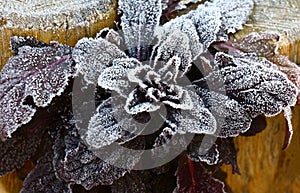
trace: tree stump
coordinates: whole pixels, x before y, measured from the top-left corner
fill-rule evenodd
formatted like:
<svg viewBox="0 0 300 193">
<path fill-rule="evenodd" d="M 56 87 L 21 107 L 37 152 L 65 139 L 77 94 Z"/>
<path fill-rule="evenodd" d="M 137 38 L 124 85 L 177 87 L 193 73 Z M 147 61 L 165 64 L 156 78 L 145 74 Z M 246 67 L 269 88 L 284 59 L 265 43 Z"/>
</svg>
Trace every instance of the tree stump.
<svg viewBox="0 0 300 193">
<path fill-rule="evenodd" d="M 91 0 L 87 3 L 80 0 L 58 1 L 35 0 L 27 1 L 23 0 L 15 1 L 0 1 L 0 41 L 2 42 L 0 46 L 0 70 L 12 53 L 9 50 L 9 41 L 10 37 L 15 35 L 26 36 L 32 36 L 41 41 L 49 42 L 51 39 L 72 46 L 81 38 L 85 36 L 94 36 L 101 28 L 112 26 L 116 17 L 116 0 Z M 237 137 L 234 142 L 239 150 L 238 155 L 238 163 L 240 167 L 241 175 L 235 174 L 231 174 L 231 167 L 223 167 L 223 170 L 227 172 L 228 176 L 226 182 L 232 189 L 234 193 L 276 193 L 289 192 L 296 193 L 300 192 L 300 106 L 293 108 L 293 119 L 294 135 L 290 146 L 286 150 L 282 150 L 286 126 L 284 118 L 282 114 L 272 118 L 267 118 L 267 128 L 262 132 L 253 137 Z M 237 38 L 245 36 L 251 32 L 261 32 L 268 30 L 279 31 L 283 36 L 280 46 L 280 52 L 288 56 L 290 60 L 300 64 L 300 1 L 296 0 L 283 0 L 279 1 L 267 0 L 255 0 L 255 8 L 250 20 L 245 26 L 243 30 L 233 36 Z M 18 192 L 22 185 L 22 181 L 17 179 L 16 172 L 0 178 L 0 193 L 8 193 Z"/>
<path fill-rule="evenodd" d="M 232 189 L 233 193 L 281 193 L 285 192 L 294 193 L 300 193 L 300 107 L 296 106 L 293 110 L 293 120 L 294 135 L 290 145 L 286 150 L 282 150 L 285 133 L 286 125 L 284 118 L 282 114 L 271 118 L 267 118 L 267 128 L 262 132 L 253 137 L 244 137 L 240 136 L 235 139 L 235 143 L 238 150 L 238 163 L 240 167 L 241 175 L 235 174 L 231 174 L 231 167 L 223 167 L 224 171 L 228 174 L 227 183 Z M 300 1 L 296 0 L 283 0 L 279 1 L 265 0 L 255 0 L 255 7 L 250 19 L 243 30 L 233 36 L 237 38 L 242 37 L 252 32 L 277 31 L 282 34 L 282 39 L 279 48 L 279 52 L 288 56 L 290 60 L 296 63 L 300 64 Z"/>
<path fill-rule="evenodd" d="M 9 42 L 11 36 L 32 36 L 43 42 L 49 43 L 51 40 L 72 46 L 74 46 L 79 39 L 86 36 L 94 37 L 99 30 L 105 27 L 110 27 L 114 25 L 114 21 L 116 17 L 116 0 L 91 0 L 87 1 L 77 0 L 70 0 L 66 1 L 62 0 L 51 1 L 43 0 L 21 0 L 17 1 L 13 0 L 9 0 L 0 2 L 0 68 L 5 64 L 7 60 L 12 54 L 9 50 Z"/>
<path fill-rule="evenodd" d="M 92 37 L 96 35 L 99 30 L 105 27 L 112 27 L 116 18 L 116 12 L 117 0 L 91 0 L 87 1 L 77 0 L 58 0 L 54 1 L 40 0 L 6 0 L 8 1 L 2 0 L 0 4 L 0 70 L 4 66 L 8 59 L 12 54 L 9 48 L 10 37 L 15 36 L 32 36 L 41 41 L 48 43 L 51 41 L 55 41 L 72 46 L 74 46 L 78 40 L 84 37 Z M 18 177 L 15 171 L 0 178 L 0 193 L 18 193 L 22 187 L 22 182 Z"/>
</svg>

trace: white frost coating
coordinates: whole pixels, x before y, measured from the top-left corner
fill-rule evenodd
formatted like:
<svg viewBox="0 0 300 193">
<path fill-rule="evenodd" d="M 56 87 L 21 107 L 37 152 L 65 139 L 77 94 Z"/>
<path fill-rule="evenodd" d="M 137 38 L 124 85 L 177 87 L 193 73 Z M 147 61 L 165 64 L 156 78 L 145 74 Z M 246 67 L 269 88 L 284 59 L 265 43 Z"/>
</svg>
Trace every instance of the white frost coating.
<svg viewBox="0 0 300 193">
<path fill-rule="evenodd" d="M 0 1 L 0 10 L 1 16 L 5 18 L 8 22 L 3 26 L 8 27 L 26 29 L 55 30 L 53 29 L 66 28 L 71 29 L 80 26 L 88 26 L 92 23 L 98 22 L 103 20 L 103 15 L 108 13 L 110 9 L 114 3 L 112 0 L 67 0 L 69 1 L 61 0 L 50 1 L 46 0 L 27 0 L 17 1 Z"/>
<path fill-rule="evenodd" d="M 219 31 L 221 27 L 222 23 L 221 18 L 221 13 L 219 8 L 215 6 L 211 3 L 204 3 L 206 4 L 199 5 L 197 9 L 194 11 L 189 12 L 186 16 L 187 18 L 191 19 L 196 28 L 197 31 L 200 39 L 200 41 L 204 46 L 205 49 L 207 49 L 209 45 L 213 42 L 217 40 L 217 36 L 216 35 Z"/>
<path fill-rule="evenodd" d="M 147 78 L 147 75 L 149 71 L 153 71 L 152 67 L 148 65 L 142 65 L 144 66 L 137 67 L 128 71 L 128 75 L 127 76 L 129 81 L 133 83 L 136 83 L 143 88 L 146 88 L 147 86 L 143 81 L 148 79 L 144 79 Z M 157 75 L 156 73 L 155 77 L 159 77 L 158 73 Z"/>
<path fill-rule="evenodd" d="M 141 54 L 141 47 L 151 45 L 153 38 L 153 32 L 155 27 L 158 26 L 160 17 L 162 13 L 161 0 L 122 0 L 118 1 L 119 7 L 123 14 L 121 18 L 121 23 L 122 29 L 124 33 L 125 39 L 125 43 L 130 52 L 130 55 L 139 58 Z M 134 48 L 138 49 L 135 51 L 133 51 Z"/>
<path fill-rule="evenodd" d="M 223 94 L 212 91 L 200 90 L 198 91 L 205 102 L 205 104 L 209 110 L 215 118 L 217 123 L 217 129 L 214 134 L 214 136 L 221 137 L 235 137 L 242 133 L 246 132 L 250 127 L 252 121 L 251 117 L 248 112 L 243 109 L 243 106 L 236 101 Z"/>
<path fill-rule="evenodd" d="M 179 101 L 179 103 L 178 104 L 169 100 L 163 101 L 163 103 L 169 105 L 175 109 L 190 110 L 195 107 L 194 106 L 194 105 L 191 97 L 188 91 L 184 89 L 184 88 L 177 85 L 174 85 L 174 88 L 171 88 L 176 91 L 177 95 L 176 97 Z"/>
<path fill-rule="evenodd" d="M 189 45 L 189 41 L 188 36 L 184 33 L 178 30 L 170 34 L 165 41 L 164 40 L 158 48 L 157 53 L 158 53 L 154 61 L 154 68 L 156 68 L 160 69 L 165 68 L 164 66 L 171 58 L 175 56 L 175 57 L 180 58 L 180 65 L 178 69 L 178 70 L 182 71 L 181 77 L 182 76 L 189 70 L 192 60 L 192 56 Z M 176 64 L 176 60 L 175 63 L 173 64 Z"/>
<path fill-rule="evenodd" d="M 128 71 L 142 65 L 136 59 L 130 58 L 131 59 L 124 58 L 126 59 L 117 59 L 113 60 L 113 65 L 110 67 L 105 68 L 101 73 L 98 79 L 98 85 L 102 87 L 103 88 L 113 90 L 119 93 L 120 95 L 125 96 L 126 91 L 130 86 L 130 84 L 127 77 Z"/>
<path fill-rule="evenodd" d="M 189 110 L 183 110 L 179 113 L 175 115 L 174 116 L 174 117 L 176 121 L 179 125 L 176 131 L 180 134 L 185 134 L 186 132 L 198 134 L 214 134 L 217 128 L 217 123 L 215 118 L 211 112 L 204 106 L 202 100 L 196 93 L 190 92 L 189 93 L 193 101 L 193 109 Z"/>
<path fill-rule="evenodd" d="M 22 94 L 22 89 L 23 91 L 24 87 L 23 85 L 18 85 L 13 88 L 9 90 L 7 90 L 1 83 L 0 87 L 1 91 L 0 110 L 0 137 L 2 141 L 6 140 L 6 138 L 10 138 L 12 133 L 17 130 L 18 127 L 29 122 L 36 111 L 35 109 L 27 105 L 23 105 L 24 99 L 25 97 L 23 92 Z"/>
<path fill-rule="evenodd" d="M 94 115 L 90 120 L 87 132 L 86 141 L 87 144 L 94 148 L 100 148 L 104 146 L 109 145 L 121 137 L 122 131 L 122 127 L 121 129 L 122 122 L 117 122 L 117 121 L 114 116 L 113 109 L 109 109 L 105 108 L 101 105 L 97 108 L 97 114 Z"/>
<path fill-rule="evenodd" d="M 167 82 L 171 82 L 171 81 L 176 83 L 176 80 L 178 76 L 180 64 L 181 64 L 181 58 L 177 56 L 173 56 L 166 64 L 162 65 L 160 69 L 159 68 L 158 73 L 162 76 L 162 80 L 166 81 Z"/>
<path fill-rule="evenodd" d="M 233 0 L 227 1 L 221 0 L 217 0 L 213 3 L 218 7 L 219 7 L 221 12 L 222 18 L 222 25 L 221 29 L 222 33 L 228 34 L 229 33 L 235 33 L 237 29 L 238 30 L 242 29 L 242 24 L 246 23 L 247 21 L 248 16 L 250 15 L 252 10 L 254 6 L 254 4 L 253 0 Z M 224 41 L 228 40 L 227 34 L 224 39 L 217 38 L 220 40 Z"/>
<path fill-rule="evenodd" d="M 33 108 L 22 104 L 27 96 L 32 96 L 35 104 L 40 107 L 44 107 L 50 104 L 53 98 L 54 97 L 60 95 L 64 90 L 68 83 L 68 78 L 73 75 L 71 55 L 71 49 L 67 46 L 61 45 L 57 43 L 52 43 L 52 45 L 40 48 L 36 47 L 24 46 L 20 48 L 18 54 L 10 59 L 0 74 L 0 87 L 1 91 L 0 98 L 0 110 L 1 114 L 0 119 L 0 129 L 1 138 L 3 141 L 6 137 L 10 137 L 13 132 L 21 125 L 29 122 L 35 111 Z"/>
<path fill-rule="evenodd" d="M 166 39 L 170 33 L 174 32 L 179 30 L 184 33 L 188 36 L 189 44 L 190 49 L 192 53 L 192 59 L 196 59 L 198 55 L 200 55 L 203 51 L 203 46 L 200 42 L 199 36 L 198 36 L 196 28 L 192 21 L 192 20 L 189 19 L 184 17 L 178 17 L 174 19 L 173 19 L 165 24 L 161 27 L 160 28 L 156 28 L 155 31 L 156 36 L 158 36 L 160 42 Z"/>
<path fill-rule="evenodd" d="M 75 67 L 77 71 L 76 73 L 81 73 L 88 84 L 97 84 L 100 73 L 107 67 L 111 66 L 114 59 L 123 58 L 127 58 L 126 54 L 122 51 L 115 45 L 101 38 L 96 39 L 88 38 L 84 38 L 80 40 L 75 46 L 72 53 L 73 58 L 76 63 Z"/>
<path fill-rule="evenodd" d="M 252 54 L 245 54 L 241 53 L 231 56 L 224 53 L 217 53 L 215 61 L 217 67 L 222 68 L 218 70 L 217 69 L 204 78 L 210 86 L 210 91 L 224 92 L 228 93 L 241 104 L 246 111 L 253 117 L 263 113 L 267 116 L 273 116 L 281 112 L 286 107 L 295 105 L 298 92 L 296 87 L 287 77 L 284 73 L 280 72 L 276 66 L 265 59 L 261 59 Z"/>
<path fill-rule="evenodd" d="M 168 28 L 176 28 L 185 32 L 194 31 L 195 28 L 199 36 L 199 41 L 203 44 L 205 49 L 207 49 L 211 43 L 221 40 L 222 41 L 226 41 L 228 38 L 227 34 L 237 32 L 235 31 L 242 28 L 242 24 L 245 23 L 253 8 L 253 1 L 249 0 L 244 1 L 240 0 L 228 1 L 222 0 L 211 2 L 207 2 L 198 6 L 197 10 L 191 11 L 185 15 L 176 18 L 172 20 L 164 25 Z M 191 21 L 194 27 L 190 27 L 190 31 L 187 25 L 191 26 L 188 21 Z M 197 48 L 199 46 L 196 40 Z M 170 26 L 174 25 L 174 27 Z"/>
</svg>

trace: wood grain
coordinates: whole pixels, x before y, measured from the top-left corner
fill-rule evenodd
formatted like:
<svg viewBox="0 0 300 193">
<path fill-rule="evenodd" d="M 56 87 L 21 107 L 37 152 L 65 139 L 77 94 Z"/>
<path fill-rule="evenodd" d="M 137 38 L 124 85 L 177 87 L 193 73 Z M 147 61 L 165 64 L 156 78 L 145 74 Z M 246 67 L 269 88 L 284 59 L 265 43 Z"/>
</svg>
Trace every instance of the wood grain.
<svg viewBox="0 0 300 193">
<path fill-rule="evenodd" d="M 300 107 L 298 106 L 293 109 L 293 119 L 294 135 L 291 144 L 286 150 L 282 150 L 282 146 L 285 134 L 286 124 L 282 114 L 267 119 L 267 128 L 261 133 L 253 137 L 237 137 L 234 142 L 239 150 L 238 155 L 238 162 L 241 171 L 241 175 L 231 174 L 231 167 L 222 167 L 228 174 L 227 183 L 232 189 L 234 193 L 300 193 Z M 300 1 L 296 0 L 255 0 L 255 7 L 250 19 L 243 30 L 234 35 L 235 38 L 243 37 L 252 32 L 277 31 L 282 34 L 282 39 L 279 48 L 279 52 L 288 56 L 290 60 L 299 64 L 300 62 Z"/>
<path fill-rule="evenodd" d="M 228 174 L 227 183 L 232 189 L 234 193 L 300 193 L 300 106 L 294 108 L 293 113 L 294 136 L 290 146 L 286 150 L 282 150 L 285 131 L 285 121 L 282 115 L 267 119 L 267 128 L 261 133 L 253 137 L 237 137 L 234 142 L 239 150 L 238 157 L 238 161 L 242 175 L 231 174 L 231 167 L 222 167 Z M 268 30 L 279 31 L 284 37 L 280 46 L 280 52 L 287 55 L 293 61 L 300 64 L 300 0 L 255 0 L 255 7 L 250 19 L 243 30 L 234 35 L 234 37 L 243 37 L 251 32 L 261 32 Z M 33 36 L 42 41 L 56 40 L 69 45 L 73 45 L 81 38 L 85 36 L 94 36 L 101 27 L 108 26 L 112 26 L 116 15 L 116 4 L 114 0 L 110 7 L 104 11 L 100 12 L 101 19 L 85 25 L 81 25 L 70 27 L 66 25 L 51 28 L 39 27 L 41 28 L 33 27 L 24 29 L 11 25 L 7 25 L 8 21 L 14 23 L 13 19 L 1 14 L 0 16 L 0 69 L 11 54 L 9 51 L 9 38 L 14 35 L 19 35 L 24 36 L 28 35 Z M 12 187 L 19 187 L 20 182 L 16 178 L 16 174 L 12 173 L 0 179 L 0 184 L 11 190 L 6 192 L 14 192 Z M 2 190 L 0 185 L 0 193 L 7 193 Z M 6 8 L 1 7 L 0 14 Z"/>
<path fill-rule="evenodd" d="M 254 0 L 255 6 L 252 14 L 249 21 L 245 26 L 243 30 L 240 31 L 234 35 L 236 38 L 243 37 L 252 32 L 275 31 L 279 32 L 284 36 L 283 40 L 280 46 L 280 52 L 288 56 L 290 60 L 299 64 L 300 62 L 300 0 Z"/>
<path fill-rule="evenodd" d="M 62 0 L 51 1 L 43 0 L 32 0 L 28 1 L 24 0 L 17 1 L 11 0 L 9 1 L 0 1 L 0 69 L 7 61 L 12 54 L 10 51 L 9 46 L 10 37 L 15 35 L 20 36 L 32 36 L 41 41 L 48 43 L 52 40 L 55 41 L 72 46 L 74 46 L 79 39 L 86 36 L 93 37 L 101 29 L 105 27 L 113 27 L 116 16 L 116 8 L 117 4 L 116 0 L 91 0 L 87 1 L 79 0 L 70 0 L 66 1 Z"/>
<path fill-rule="evenodd" d="M 117 15 L 116 12 L 117 0 L 91 0 L 87 1 L 79 0 L 58 0 L 54 1 L 42 0 L 29 0 L 31 1 L 22 0 L 17 1 L 13 0 L 9 1 L 0 1 L 0 70 L 4 66 L 8 59 L 12 54 L 9 48 L 10 37 L 15 35 L 20 36 L 32 36 L 41 41 L 48 43 L 51 41 L 55 41 L 72 46 L 74 46 L 78 40 L 84 37 L 94 37 L 99 31 L 105 27 L 110 27 L 114 26 L 114 22 Z M 12 172 L 0 178 L 0 193 L 18 193 L 22 187 L 23 183 L 18 177 L 16 172 Z M 91 5 L 95 5 L 94 9 L 90 9 Z M 26 171 L 27 166 L 25 166 Z"/>
</svg>

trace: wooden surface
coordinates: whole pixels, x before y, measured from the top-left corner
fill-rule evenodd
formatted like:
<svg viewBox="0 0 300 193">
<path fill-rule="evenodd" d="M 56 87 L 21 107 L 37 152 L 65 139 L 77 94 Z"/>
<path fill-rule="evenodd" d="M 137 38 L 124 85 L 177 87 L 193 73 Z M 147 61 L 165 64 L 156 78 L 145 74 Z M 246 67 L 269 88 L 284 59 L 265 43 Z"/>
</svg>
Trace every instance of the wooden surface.
<svg viewBox="0 0 300 193">
<path fill-rule="evenodd" d="M 231 167 L 222 167 L 228 174 L 227 182 L 232 189 L 234 193 L 300 193 L 300 107 L 296 107 L 293 111 L 293 116 L 294 136 L 291 145 L 285 150 L 281 150 L 283 143 L 285 131 L 285 122 L 283 116 L 279 115 L 272 118 L 268 118 L 268 124 L 266 129 L 261 133 L 253 137 L 237 137 L 235 140 L 236 145 L 239 150 L 238 155 L 238 161 L 242 175 L 231 174 Z M 255 8 L 250 20 L 244 30 L 243 30 L 233 36 L 238 37 L 242 37 L 251 32 L 261 32 L 267 30 L 275 30 L 280 32 L 286 37 L 280 47 L 280 52 L 289 56 L 292 61 L 300 63 L 300 0 L 255 0 Z M 9 37 L 13 35 L 28 35 L 33 36 L 42 41 L 58 40 L 60 42 L 74 45 L 78 39 L 84 36 L 94 36 L 100 27 L 113 25 L 116 8 L 114 3 L 101 17 L 95 24 L 74 26 L 70 29 L 67 24 L 62 26 L 53 28 L 34 28 L 22 29 L 7 25 L 8 18 L 0 17 L 0 54 L 1 58 L 0 65 L 0 69 L 11 53 L 7 52 L 9 44 Z M 20 186 L 20 181 L 14 179 L 16 174 L 13 173 L 0 179 L 0 183 L 13 192 L 14 187 Z M 6 193 L 0 187 L 0 193 Z M 2 10 L 0 5 L 0 14 Z"/>
<path fill-rule="evenodd" d="M 222 167 L 228 175 L 227 183 L 232 189 L 234 193 L 300 193 L 300 106 L 293 109 L 293 119 L 294 135 L 290 145 L 286 150 L 281 150 L 284 139 L 286 125 L 282 114 L 267 119 L 267 128 L 261 133 L 253 137 L 237 137 L 234 142 L 239 150 L 238 155 L 238 163 L 240 167 L 241 175 L 235 174 L 231 174 L 231 167 Z M 234 37 L 243 37 L 251 32 L 275 31 L 279 31 L 283 36 L 279 49 L 280 53 L 287 55 L 290 60 L 300 64 L 300 0 L 255 0 L 255 8 L 250 20 L 243 30 L 234 35 Z"/>
<path fill-rule="evenodd" d="M 249 22 L 244 26 L 244 29 L 234 35 L 236 37 L 243 37 L 251 32 L 277 31 L 279 31 L 285 38 L 284 43 L 283 41 L 280 48 L 280 52 L 288 56 L 290 60 L 295 62 L 299 64 L 300 62 L 300 0 L 254 0 L 255 6 Z"/>
<path fill-rule="evenodd" d="M 86 36 L 93 37 L 102 28 L 114 25 L 114 21 L 116 17 L 116 0 L 91 0 L 87 1 L 79 0 L 58 0 L 54 1 L 42 0 L 21 0 L 17 1 L 13 0 L 0 0 L 0 69 L 12 54 L 9 50 L 9 45 L 10 37 L 15 35 L 22 36 L 32 36 L 42 41 L 49 43 L 50 40 L 57 41 L 66 45 L 74 46 L 79 39 Z"/>
<path fill-rule="evenodd" d="M 113 27 L 116 16 L 116 8 L 117 4 L 116 0 L 90 0 L 89 2 L 81 0 L 58 0 L 54 1 L 42 0 L 17 0 L 0 0 L 0 71 L 12 53 L 10 52 L 9 45 L 10 37 L 15 35 L 22 36 L 33 36 L 39 40 L 49 43 L 51 39 L 67 45 L 74 46 L 79 39 L 86 36 L 91 37 L 95 36 L 98 31 L 105 27 Z M 15 171 L 0 178 L 0 193 L 18 193 L 22 187 L 23 182 L 18 177 Z"/>
</svg>

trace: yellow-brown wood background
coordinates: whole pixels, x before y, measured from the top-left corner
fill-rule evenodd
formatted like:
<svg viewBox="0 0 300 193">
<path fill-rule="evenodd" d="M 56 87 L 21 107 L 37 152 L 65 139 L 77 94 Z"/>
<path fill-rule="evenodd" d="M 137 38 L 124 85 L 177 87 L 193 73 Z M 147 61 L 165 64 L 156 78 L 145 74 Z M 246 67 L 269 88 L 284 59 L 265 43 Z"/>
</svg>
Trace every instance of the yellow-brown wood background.
<svg viewBox="0 0 300 193">
<path fill-rule="evenodd" d="M 234 193 L 300 193 L 300 106 L 293 108 L 293 119 L 294 135 L 291 144 L 286 150 L 282 150 L 286 125 L 282 114 L 267 119 L 267 128 L 262 132 L 253 137 L 236 137 L 235 142 L 238 149 L 238 163 L 241 171 L 241 175 L 231 174 L 231 167 L 225 165 L 222 169 L 228 173 L 227 183 L 232 189 Z M 280 45 L 280 53 L 286 54 L 293 62 L 300 64 L 300 0 L 255 0 L 255 7 L 250 19 L 243 30 L 234 35 L 234 37 L 242 37 L 251 32 L 261 32 L 268 30 L 278 31 L 285 36 Z M 100 28 L 107 26 L 112 26 L 116 15 L 116 6 L 112 6 L 111 12 L 107 13 L 104 21 L 86 28 L 82 27 L 68 32 L 64 29 L 57 31 L 37 31 L 17 29 L 9 29 L 1 28 L 1 16 L 0 19 L 0 39 L 2 46 L 0 49 L 1 58 L 0 63 L 0 69 L 11 53 L 7 51 L 10 36 L 15 35 L 31 35 L 42 41 L 56 40 L 65 44 L 73 45 L 81 38 L 85 36 L 94 36 Z M 14 193 L 19 191 L 22 186 L 22 182 L 16 178 L 16 173 L 12 173 L 0 178 L 0 193 Z"/>
</svg>

